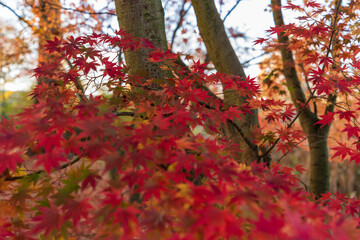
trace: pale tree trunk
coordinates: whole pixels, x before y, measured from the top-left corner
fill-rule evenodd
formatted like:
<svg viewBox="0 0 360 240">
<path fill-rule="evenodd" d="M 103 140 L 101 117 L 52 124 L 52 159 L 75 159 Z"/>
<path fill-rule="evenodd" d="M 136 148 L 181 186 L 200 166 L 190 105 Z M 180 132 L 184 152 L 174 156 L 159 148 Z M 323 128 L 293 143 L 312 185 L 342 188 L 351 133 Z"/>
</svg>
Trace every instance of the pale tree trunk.
<svg viewBox="0 0 360 240">
<path fill-rule="evenodd" d="M 168 50 L 165 32 L 164 15 L 164 11 L 160 0 L 115 0 L 116 10 L 118 20 L 120 28 L 136 38 L 143 38 L 151 41 L 155 48 L 160 48 L 164 50 Z M 160 69 L 157 64 L 151 63 L 146 60 L 148 57 L 149 49 L 143 49 L 143 48 L 136 51 L 125 51 L 125 59 L 126 63 L 129 68 L 129 74 L 134 75 L 139 75 L 143 77 L 148 77 L 162 79 L 167 73 Z"/>
<path fill-rule="evenodd" d="M 61 17 L 60 9 L 61 7 L 60 0 L 39 0 L 38 10 L 39 24 L 38 36 L 39 40 L 38 55 L 38 61 L 39 65 L 48 63 L 54 60 L 55 53 L 50 54 L 46 49 L 45 45 L 47 44 L 47 40 L 53 40 L 55 37 L 60 38 L 62 37 L 61 22 L 60 15 Z M 51 79 L 39 78 L 38 83 L 45 82 L 51 82 Z"/>
<path fill-rule="evenodd" d="M 224 25 L 216 8 L 214 0 L 192 0 L 197 20 L 197 24 L 202 38 L 206 46 L 210 58 L 218 72 L 227 74 L 240 76 L 240 78 L 245 79 L 246 77 L 242 66 L 227 36 Z M 242 152 L 239 152 L 239 161 L 249 164 L 250 163 L 257 160 L 258 156 L 257 148 L 252 147 L 245 141 L 244 137 L 251 141 L 253 140 L 252 132 L 251 129 L 258 126 L 258 114 L 257 110 L 252 110 L 252 114 L 246 114 L 246 116 L 242 116 L 242 121 L 236 118 L 235 122 L 241 129 L 244 136 L 241 135 L 239 131 L 234 125 L 229 123 L 224 127 L 223 131 L 226 136 L 236 143 L 240 145 Z M 242 97 L 230 90 L 224 90 L 224 103 L 225 107 L 234 106 L 239 106 L 247 101 Z"/>
<path fill-rule="evenodd" d="M 311 158 L 310 179 L 310 190 L 318 197 L 329 190 L 329 170 L 328 149 L 327 142 L 330 125 L 326 125 L 321 128 L 320 125 L 315 125 L 316 122 L 320 120 L 316 114 L 317 113 L 312 112 L 308 106 L 300 114 L 299 118 L 302 128 L 308 137 L 309 146 Z M 283 65 L 283 71 L 286 81 L 293 102 L 298 111 L 307 101 L 304 92 L 302 88 L 296 71 L 294 58 L 291 51 L 286 50 L 289 43 L 289 38 L 282 33 L 278 34 L 278 42 L 284 46 L 281 49 L 281 53 Z M 284 25 L 283 17 L 281 9 L 281 0 L 272 0 L 273 13 L 275 24 L 278 27 Z M 329 101 L 327 105 L 325 113 L 334 111 L 334 102 L 337 100 L 333 97 L 329 97 Z"/>
</svg>

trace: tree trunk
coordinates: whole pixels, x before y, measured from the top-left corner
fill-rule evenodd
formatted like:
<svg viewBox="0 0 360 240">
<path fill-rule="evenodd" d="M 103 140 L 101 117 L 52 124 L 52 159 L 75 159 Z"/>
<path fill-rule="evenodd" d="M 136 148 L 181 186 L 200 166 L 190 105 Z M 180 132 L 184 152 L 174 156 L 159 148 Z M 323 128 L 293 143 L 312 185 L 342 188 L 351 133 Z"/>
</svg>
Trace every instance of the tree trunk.
<svg viewBox="0 0 360 240">
<path fill-rule="evenodd" d="M 246 76 L 242 66 L 227 36 L 224 25 L 216 8 L 214 0 L 192 0 L 197 20 L 197 24 L 202 38 L 206 46 L 209 56 L 218 72 L 228 74 L 240 76 L 244 80 Z M 249 164 L 250 163 L 257 160 L 257 150 L 248 145 L 233 124 L 228 124 L 224 126 L 223 133 L 235 143 L 240 144 L 242 152 L 239 152 L 239 161 Z M 253 137 L 251 133 L 251 129 L 258 126 L 258 114 L 257 110 L 252 110 L 252 114 L 248 114 L 242 117 L 243 120 L 236 119 L 235 121 L 240 127 L 246 138 L 252 141 Z M 247 100 L 230 90 L 224 90 L 224 103 L 225 107 L 234 106 L 240 106 Z"/>
<path fill-rule="evenodd" d="M 61 5 L 59 0 L 54 0 L 50 1 L 46 0 L 39 0 L 38 12 L 39 22 L 39 26 L 38 35 L 39 39 L 38 58 L 38 63 L 39 65 L 53 61 L 56 53 L 49 53 L 46 49 L 45 45 L 47 44 L 47 40 L 53 40 L 55 37 L 60 38 L 62 37 L 61 22 L 60 15 L 60 11 Z M 50 84 L 51 80 L 46 78 L 39 78 L 37 83 L 46 82 Z"/>
<path fill-rule="evenodd" d="M 320 128 L 320 125 L 315 125 L 316 122 L 320 120 L 315 113 L 312 112 L 308 106 L 300 114 L 299 119 L 303 130 L 308 137 L 309 146 L 311 158 L 310 189 L 312 193 L 319 197 L 323 193 L 327 192 L 329 189 L 329 171 L 328 152 L 327 141 L 330 124 Z M 278 34 L 278 42 L 282 45 L 281 52 L 283 67 L 283 71 L 290 94 L 295 107 L 299 110 L 307 101 L 295 68 L 295 62 L 291 51 L 286 50 L 289 43 L 289 38 L 282 33 Z M 284 25 L 283 17 L 281 9 L 281 0 L 272 0 L 273 13 L 275 24 L 278 27 Z M 326 107 L 326 111 L 332 112 L 334 108 L 333 104 Z"/>
<path fill-rule="evenodd" d="M 320 129 L 320 125 L 316 125 L 317 130 L 314 130 L 309 134 L 308 139 L 310 151 L 311 160 L 310 171 L 310 188 L 311 192 L 318 196 L 323 193 L 329 192 L 329 177 L 330 173 L 329 171 L 328 150 L 327 141 L 328 135 L 326 130 Z"/>
<path fill-rule="evenodd" d="M 43 46 L 47 44 L 46 40 L 52 40 L 56 37 L 60 38 L 62 36 L 61 31 L 60 9 L 61 7 L 59 0 L 52 0 L 50 4 L 49 1 L 43 0 L 39 0 L 39 10 L 38 15 L 39 13 L 39 48 L 38 52 L 39 54 L 38 63 L 45 63 L 52 59 L 53 55 L 48 53 L 45 47 Z"/>
<path fill-rule="evenodd" d="M 136 38 L 143 38 L 151 41 L 155 48 L 160 48 L 164 50 L 168 50 L 165 32 L 164 15 L 164 11 L 160 0 L 115 0 L 116 10 L 118 20 L 120 28 Z M 167 73 L 160 69 L 157 64 L 148 62 L 146 59 L 150 50 L 142 48 L 136 51 L 125 51 L 125 59 L 126 63 L 129 68 L 129 74 L 134 75 L 138 75 L 144 77 L 149 77 L 158 79 L 162 79 Z"/>
</svg>

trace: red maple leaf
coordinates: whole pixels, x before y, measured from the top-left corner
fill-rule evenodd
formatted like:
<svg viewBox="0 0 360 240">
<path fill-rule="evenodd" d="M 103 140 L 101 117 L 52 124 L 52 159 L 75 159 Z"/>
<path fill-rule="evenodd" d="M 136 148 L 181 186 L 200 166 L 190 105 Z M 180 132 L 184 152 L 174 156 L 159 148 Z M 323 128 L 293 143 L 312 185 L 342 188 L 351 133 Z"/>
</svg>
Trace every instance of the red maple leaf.
<svg viewBox="0 0 360 240">
<path fill-rule="evenodd" d="M 350 156 L 350 161 L 355 161 L 357 165 L 358 164 L 360 163 L 360 152 L 353 152 Z"/>
<path fill-rule="evenodd" d="M 332 158 L 334 158 L 338 156 L 341 156 L 342 160 L 348 155 L 351 155 L 352 153 L 352 149 L 350 149 L 350 148 L 345 145 L 347 144 L 343 144 L 339 142 L 336 142 L 340 145 L 337 147 L 331 148 L 332 150 L 336 150 L 336 151 Z"/>
<path fill-rule="evenodd" d="M 323 118 L 314 124 L 322 124 L 321 127 L 324 127 L 326 125 L 330 125 L 331 123 L 334 119 L 335 112 L 327 112 L 327 114 L 326 115 L 322 115 L 321 118 Z"/>
<path fill-rule="evenodd" d="M 254 41 L 254 45 L 261 44 L 269 39 L 267 38 L 258 38 L 258 39 Z"/>
<path fill-rule="evenodd" d="M 66 203 L 63 205 L 63 209 L 65 212 L 65 219 L 72 219 L 74 226 L 76 226 L 80 220 L 82 218 L 87 219 L 88 217 L 89 210 L 93 208 L 88 199 L 84 199 L 79 201 L 72 199 L 67 199 Z"/>
<path fill-rule="evenodd" d="M 305 171 L 307 170 L 305 169 L 304 169 L 302 165 L 298 164 L 295 166 L 296 171 L 300 173 L 301 174 Z"/>
<path fill-rule="evenodd" d="M 347 132 L 347 133 L 349 140 L 352 136 L 356 136 L 354 137 L 359 138 L 359 134 L 360 130 L 358 126 L 353 126 L 350 124 L 345 124 L 346 127 L 341 131 L 343 132 Z"/>
<path fill-rule="evenodd" d="M 348 121 L 352 120 L 350 119 L 352 118 L 356 119 L 356 116 L 354 111 L 342 111 L 340 110 L 335 113 L 339 114 L 339 118 L 341 119 L 345 119 L 344 118 Z"/>
<path fill-rule="evenodd" d="M 50 207 L 39 207 L 40 214 L 33 218 L 33 221 L 38 222 L 33 230 L 34 234 L 40 231 L 45 230 L 45 235 L 48 235 L 51 231 L 55 229 L 59 230 L 63 221 L 59 210 L 54 204 L 50 203 Z"/>
</svg>

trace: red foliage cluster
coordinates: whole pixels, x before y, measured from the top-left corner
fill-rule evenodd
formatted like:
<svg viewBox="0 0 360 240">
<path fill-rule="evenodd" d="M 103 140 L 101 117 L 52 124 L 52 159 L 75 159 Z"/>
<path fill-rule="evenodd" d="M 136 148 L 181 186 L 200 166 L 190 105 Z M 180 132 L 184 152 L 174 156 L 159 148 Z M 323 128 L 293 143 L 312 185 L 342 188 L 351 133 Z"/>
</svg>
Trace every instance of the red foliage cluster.
<svg viewBox="0 0 360 240">
<path fill-rule="evenodd" d="M 205 75 L 203 66 L 198 62 L 194 62 L 190 71 L 176 64 L 177 55 L 156 49 L 147 41 L 134 39 L 119 31 L 115 37 L 94 34 L 89 36 L 50 41 L 47 48 L 58 53 L 57 61 L 35 69 L 36 77 L 51 79 L 55 84 L 44 84 L 37 86 L 33 93 L 37 102 L 12 119 L 2 121 L 0 131 L 0 171 L 11 170 L 13 175 L 6 175 L 1 182 L 3 195 L 1 205 L 0 219 L 0 236 L 16 239 L 37 239 L 40 233 L 49 238 L 62 237 L 84 237 L 90 239 L 227 239 L 356 239 L 360 237 L 356 222 L 318 203 L 298 186 L 298 180 L 291 169 L 274 164 L 269 167 L 255 163 L 250 166 L 239 164 L 235 159 L 237 146 L 219 136 L 222 124 L 249 113 L 249 106 L 224 108 L 221 99 L 208 92 L 204 86 L 223 82 L 226 87 L 243 95 L 258 96 L 258 85 L 252 80 L 242 81 L 236 77 L 219 74 Z M 168 79 L 148 79 L 128 75 L 126 65 L 109 55 L 109 51 L 136 51 L 142 48 L 151 48 L 149 60 L 170 73 Z M 294 109 L 288 105 L 281 111 L 274 111 L 282 102 L 267 100 L 254 100 L 254 105 L 261 105 L 265 111 L 272 112 L 269 121 L 288 121 L 294 117 Z M 99 79 L 109 95 L 86 98 L 76 87 L 80 81 Z M 301 135 L 297 130 L 281 127 L 275 131 L 280 139 L 278 149 L 284 153 L 292 148 Z M 23 164 L 31 164 L 46 171 L 24 174 Z M 72 67 L 66 70 L 61 64 L 66 59 L 72 62 Z M 196 133 L 193 129 L 201 125 L 206 130 L 206 134 Z M 319 123 L 326 124 L 331 120 L 329 115 Z M 11 184 L 4 187 L 10 180 L 18 180 Z M 297 171 L 304 170 L 298 165 Z M 266 138 L 266 133 L 258 138 Z M 351 213 L 357 213 L 353 207 Z"/>
</svg>

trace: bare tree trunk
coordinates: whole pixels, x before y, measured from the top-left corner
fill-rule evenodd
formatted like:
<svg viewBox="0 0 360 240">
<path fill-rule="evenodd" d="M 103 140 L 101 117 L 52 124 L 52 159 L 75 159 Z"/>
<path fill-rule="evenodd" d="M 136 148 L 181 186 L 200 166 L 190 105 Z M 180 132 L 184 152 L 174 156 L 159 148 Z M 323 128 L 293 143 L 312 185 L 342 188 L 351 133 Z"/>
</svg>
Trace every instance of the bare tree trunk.
<svg viewBox="0 0 360 240">
<path fill-rule="evenodd" d="M 202 38 L 206 46 L 210 58 L 218 72 L 223 73 L 240 76 L 243 80 L 246 78 L 243 68 L 227 36 L 224 25 L 216 8 L 214 0 L 192 0 L 197 20 L 197 24 Z M 239 152 L 239 159 L 240 161 L 248 164 L 257 160 L 258 155 L 257 150 L 248 145 L 237 129 L 231 124 L 226 124 L 223 131 L 225 135 L 236 143 L 240 145 L 243 152 Z M 243 120 L 236 119 L 236 122 L 240 127 L 246 138 L 253 140 L 251 129 L 258 126 L 258 114 L 257 110 L 252 110 L 252 114 L 247 114 L 246 116 L 242 116 Z M 246 99 L 242 97 L 230 90 L 224 90 L 224 103 L 225 107 L 234 106 L 241 106 L 241 104 L 246 103 Z"/>
</svg>

